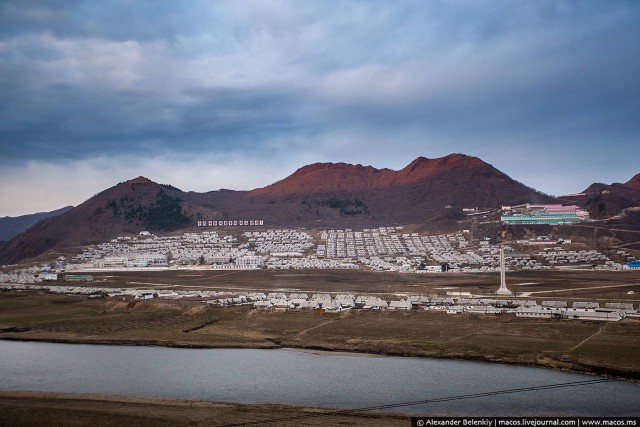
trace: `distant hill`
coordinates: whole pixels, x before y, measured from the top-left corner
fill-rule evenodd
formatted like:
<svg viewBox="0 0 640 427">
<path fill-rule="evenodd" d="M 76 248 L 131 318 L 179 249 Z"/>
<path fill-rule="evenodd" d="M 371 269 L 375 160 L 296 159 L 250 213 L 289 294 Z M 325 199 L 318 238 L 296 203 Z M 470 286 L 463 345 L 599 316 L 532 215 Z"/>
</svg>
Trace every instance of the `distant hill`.
<svg viewBox="0 0 640 427">
<path fill-rule="evenodd" d="M 205 193 L 185 192 L 169 185 L 162 185 L 141 177 L 111 187 L 62 215 L 41 222 L 11 240 L 0 248 L 0 263 L 6 263 L 34 257 L 54 248 L 72 250 L 84 245 L 107 241 L 124 233 L 136 233 L 142 230 L 165 232 L 193 228 L 198 219 L 263 219 L 268 226 L 301 226 L 318 228 L 416 224 L 434 229 L 452 229 L 463 217 L 462 208 L 496 208 L 503 204 L 550 203 L 556 200 L 516 181 L 478 158 L 459 154 L 452 154 L 441 158 L 431 159 L 419 157 L 399 171 L 342 163 L 318 163 L 302 167 L 291 175 L 271 185 L 250 191 L 219 190 Z"/>
<path fill-rule="evenodd" d="M 73 208 L 73 206 L 68 206 L 49 212 L 42 212 L 31 214 L 14 217 L 10 217 L 8 216 L 0 218 L 0 241 L 7 241 L 26 230 L 41 220 L 57 216 L 66 212 Z"/>
<path fill-rule="evenodd" d="M 598 183 L 591 184 L 588 188 L 583 191 L 584 195 L 576 198 L 575 201 L 583 205 L 590 213 L 593 218 L 607 218 L 615 215 L 628 208 L 635 207 L 640 205 L 640 174 L 637 174 L 625 183 L 614 183 L 610 184 Z"/>
</svg>

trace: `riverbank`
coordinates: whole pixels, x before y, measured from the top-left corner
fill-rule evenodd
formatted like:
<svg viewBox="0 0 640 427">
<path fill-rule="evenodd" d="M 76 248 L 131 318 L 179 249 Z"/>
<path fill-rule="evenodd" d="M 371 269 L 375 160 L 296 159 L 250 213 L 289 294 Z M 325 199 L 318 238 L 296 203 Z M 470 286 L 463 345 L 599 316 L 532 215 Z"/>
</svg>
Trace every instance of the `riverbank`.
<svg viewBox="0 0 640 427">
<path fill-rule="evenodd" d="M 340 314 L 312 312 L 282 312 L 257 310 L 246 307 L 212 308 L 199 304 L 177 302 L 92 300 L 61 295 L 18 293 L 3 293 L 0 299 L 0 339 L 96 344 L 161 346 L 191 348 L 291 348 L 308 350 L 380 355 L 461 359 L 533 366 L 638 380 L 640 376 L 640 322 L 631 320 L 616 322 L 571 321 L 516 318 L 512 316 L 448 315 L 415 310 L 410 312 L 372 312 L 352 311 Z"/>
<path fill-rule="evenodd" d="M 0 391 L 0 426 L 49 426 L 53 425 L 96 426 L 119 425 L 154 426 L 224 426 L 241 425 L 314 426 L 339 425 L 368 426 L 409 426 L 409 417 L 403 415 L 339 411 L 334 409 L 277 405 L 249 405 L 232 403 L 177 399 L 132 397 L 62 393 L 15 391 Z"/>
</svg>

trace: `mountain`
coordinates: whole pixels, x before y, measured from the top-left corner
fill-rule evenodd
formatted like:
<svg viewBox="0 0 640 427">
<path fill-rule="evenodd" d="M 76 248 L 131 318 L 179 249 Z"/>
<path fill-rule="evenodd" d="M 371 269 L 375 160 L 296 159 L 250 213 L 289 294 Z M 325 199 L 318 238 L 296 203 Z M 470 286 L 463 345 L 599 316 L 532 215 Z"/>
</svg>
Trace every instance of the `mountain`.
<svg viewBox="0 0 640 427">
<path fill-rule="evenodd" d="M 457 154 L 453 154 L 445 157 L 436 159 L 418 158 L 399 171 L 395 171 L 388 169 L 377 169 L 370 166 L 354 165 L 342 163 L 318 163 L 300 168 L 290 176 L 270 186 L 251 191 L 255 195 L 283 196 L 293 194 L 311 193 L 348 192 L 371 190 L 382 190 L 409 185 L 428 178 L 448 173 L 449 171 L 464 170 L 470 172 L 481 169 L 487 169 L 492 168 L 478 158 Z"/>
<path fill-rule="evenodd" d="M 502 204 L 535 203 L 549 202 L 553 199 L 519 183 L 480 159 L 460 154 L 452 154 L 445 157 L 433 159 L 419 157 L 401 170 L 377 169 L 370 166 L 354 165 L 342 163 L 318 163 L 300 168 L 290 176 L 269 186 L 249 192 L 240 207 L 277 205 L 277 209 L 260 209 L 259 215 L 270 220 L 319 226 L 366 225 L 392 225 L 455 221 L 461 218 L 461 208 L 486 207 L 496 208 Z"/>
<path fill-rule="evenodd" d="M 217 190 L 205 193 L 185 192 L 169 185 L 158 184 L 142 177 L 119 184 L 102 192 L 60 216 L 42 221 L 0 248 L 0 263 L 12 262 L 37 256 L 50 249 L 77 250 L 79 246 L 107 241 L 119 235 L 145 230 L 162 232 L 191 228 L 201 219 L 263 220 L 270 226 L 301 226 L 319 228 L 354 226 L 405 225 L 453 229 L 464 216 L 462 208 L 495 208 L 503 204 L 538 203 L 554 202 L 553 198 L 538 192 L 516 181 L 478 158 L 459 154 L 452 154 L 441 158 L 431 159 L 420 157 L 398 171 L 343 163 L 318 163 L 302 167 L 286 178 L 268 186 L 250 191 Z"/>
<path fill-rule="evenodd" d="M 625 183 L 614 183 L 610 184 L 598 183 L 591 184 L 588 188 L 583 191 L 584 195 L 577 198 L 574 201 L 583 205 L 590 213 L 593 218 L 608 218 L 618 214 L 625 209 L 638 206 L 640 205 L 640 172 Z"/>
<path fill-rule="evenodd" d="M 96 195 L 83 203 L 61 215 L 43 220 L 12 239 L 0 248 L 0 262 L 12 262 L 37 256 L 52 248 L 61 246 L 67 249 L 105 241 L 123 233 L 136 233 L 144 229 L 159 230 L 166 231 L 188 225 L 191 221 L 183 212 L 179 199 L 175 195 L 183 192 L 170 186 L 162 186 L 143 177 L 139 177 L 110 188 Z"/>
<path fill-rule="evenodd" d="M 636 174 L 628 182 L 607 184 L 601 183 L 595 183 L 591 185 L 580 195 L 563 200 L 582 205 L 588 210 L 593 219 L 606 220 L 593 224 L 593 236 L 608 234 L 602 230 L 610 229 L 608 242 L 618 245 L 618 249 L 631 249 L 640 250 L 638 239 L 638 230 L 640 230 L 640 174 Z"/>
<path fill-rule="evenodd" d="M 49 212 L 42 212 L 31 214 L 14 217 L 10 217 L 8 216 L 0 218 L 0 241 L 6 241 L 26 230 L 41 220 L 60 215 L 68 211 L 74 207 L 72 206 L 68 206 Z"/>
</svg>

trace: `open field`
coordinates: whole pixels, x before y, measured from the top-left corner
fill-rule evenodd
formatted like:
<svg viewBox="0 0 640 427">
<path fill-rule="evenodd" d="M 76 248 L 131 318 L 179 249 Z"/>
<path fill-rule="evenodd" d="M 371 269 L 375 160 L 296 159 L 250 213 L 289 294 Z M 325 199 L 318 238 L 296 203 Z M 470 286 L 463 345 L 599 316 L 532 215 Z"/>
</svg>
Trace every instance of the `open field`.
<svg viewBox="0 0 640 427">
<path fill-rule="evenodd" d="M 414 310 L 410 312 L 385 311 L 381 312 L 350 311 L 337 314 L 310 311 L 300 312 L 263 311 L 247 307 L 211 308 L 201 304 L 184 302 L 94 300 L 73 296 L 11 292 L 0 293 L 0 338 L 11 339 L 91 343 L 207 347 L 278 348 L 285 347 L 360 352 L 390 355 L 461 358 L 541 366 L 640 379 L 640 321 L 629 319 L 619 322 L 525 319 L 512 316 L 450 315 Z"/>
<path fill-rule="evenodd" d="M 401 293 L 443 295 L 448 291 L 460 291 L 488 295 L 493 295 L 499 286 L 499 273 L 449 274 L 417 274 L 340 270 L 233 270 L 197 270 L 149 271 L 94 273 L 98 282 L 92 285 L 145 288 L 201 289 L 235 291 L 285 291 L 386 294 Z M 518 294 L 533 292 L 532 298 L 542 299 L 627 301 L 636 303 L 640 302 L 640 271 L 611 272 L 607 271 L 524 271 L 507 273 L 507 286 Z M 629 290 L 636 293 L 628 295 Z"/>
<path fill-rule="evenodd" d="M 278 405 L 251 405 L 174 399 L 84 395 L 60 393 L 30 392 L 0 392 L 0 426 L 49 426 L 53 425 L 96 426 L 130 425 L 135 426 L 221 426 L 257 424 L 261 425 L 296 426 L 337 425 L 366 426 L 407 426 L 410 418 L 395 414 L 341 413 L 325 409 Z"/>
</svg>

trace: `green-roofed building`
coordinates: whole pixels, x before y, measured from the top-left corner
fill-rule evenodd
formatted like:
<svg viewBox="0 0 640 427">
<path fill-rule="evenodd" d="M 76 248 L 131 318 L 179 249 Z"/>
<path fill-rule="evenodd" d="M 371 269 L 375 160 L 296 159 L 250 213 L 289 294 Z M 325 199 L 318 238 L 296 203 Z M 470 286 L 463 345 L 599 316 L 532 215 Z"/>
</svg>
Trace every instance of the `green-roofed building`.
<svg viewBox="0 0 640 427">
<path fill-rule="evenodd" d="M 581 218 L 575 214 L 564 214 L 556 213 L 552 214 L 541 213 L 537 214 L 532 214 L 528 215 L 524 214 L 506 215 L 501 216 L 501 221 L 504 223 L 513 225 L 538 224 L 566 224 L 577 223 L 581 221 Z"/>
<path fill-rule="evenodd" d="M 75 282 L 93 282 L 94 280 L 94 276 L 92 275 L 78 274 L 66 274 L 63 279 L 64 281 Z"/>
</svg>

